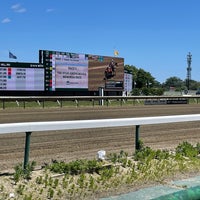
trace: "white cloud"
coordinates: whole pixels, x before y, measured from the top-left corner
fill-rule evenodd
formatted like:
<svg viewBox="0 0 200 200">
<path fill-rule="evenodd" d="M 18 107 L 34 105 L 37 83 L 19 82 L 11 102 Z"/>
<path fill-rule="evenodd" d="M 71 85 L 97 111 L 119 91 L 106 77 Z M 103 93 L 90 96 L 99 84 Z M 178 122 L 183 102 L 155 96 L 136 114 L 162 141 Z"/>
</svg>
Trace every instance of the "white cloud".
<svg viewBox="0 0 200 200">
<path fill-rule="evenodd" d="M 11 6 L 11 9 L 15 12 L 19 13 L 23 13 L 26 12 L 26 8 L 22 7 L 21 4 L 15 4 Z"/>
<path fill-rule="evenodd" d="M 2 23 L 8 23 L 12 21 L 8 18 L 4 18 L 1 22 Z"/>
<path fill-rule="evenodd" d="M 17 10 L 16 11 L 16 12 L 21 13 L 27 12 L 26 11 L 26 9 L 25 8 L 21 8 Z"/>
<path fill-rule="evenodd" d="M 45 12 L 49 12 L 47 13 L 52 12 L 55 10 L 50 8 L 49 8 L 45 10 L 47 11 Z"/>
<path fill-rule="evenodd" d="M 11 9 L 16 10 L 20 8 L 22 6 L 19 4 L 15 4 L 11 6 Z"/>
</svg>

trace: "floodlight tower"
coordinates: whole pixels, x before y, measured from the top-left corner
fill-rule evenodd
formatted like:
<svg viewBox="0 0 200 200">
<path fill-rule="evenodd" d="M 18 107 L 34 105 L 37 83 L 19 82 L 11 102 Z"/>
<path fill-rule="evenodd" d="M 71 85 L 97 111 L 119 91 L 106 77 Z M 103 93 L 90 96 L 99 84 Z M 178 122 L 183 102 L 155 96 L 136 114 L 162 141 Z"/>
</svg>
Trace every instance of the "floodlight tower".
<svg viewBox="0 0 200 200">
<path fill-rule="evenodd" d="M 192 56 L 190 52 L 189 53 L 187 56 L 187 63 L 188 65 L 187 70 L 187 74 L 186 85 L 188 92 L 190 88 L 191 73 L 192 68 L 191 70 L 191 68 Z"/>
</svg>

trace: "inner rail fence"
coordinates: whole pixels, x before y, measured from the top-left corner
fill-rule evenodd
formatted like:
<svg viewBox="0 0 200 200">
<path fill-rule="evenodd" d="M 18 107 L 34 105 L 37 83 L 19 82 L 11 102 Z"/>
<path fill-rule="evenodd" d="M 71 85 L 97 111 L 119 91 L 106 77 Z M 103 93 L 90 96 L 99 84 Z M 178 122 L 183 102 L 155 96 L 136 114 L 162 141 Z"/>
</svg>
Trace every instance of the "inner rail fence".
<svg viewBox="0 0 200 200">
<path fill-rule="evenodd" d="M 200 114 L 195 114 L 191 115 L 183 115 L 161 116 L 150 117 L 128 118 L 109 119 L 89 120 L 84 120 L 66 121 L 62 121 L 40 122 L 34 122 L 14 123 L 10 123 L 0 124 L 0 134 L 17 133 L 25 133 L 26 135 L 24 155 L 24 161 L 23 165 L 24 169 L 25 169 L 29 161 L 29 155 L 30 145 L 31 133 L 34 132 L 51 131 L 79 129 L 98 128 L 116 127 L 131 126 L 135 126 L 135 149 L 138 150 L 139 148 L 139 130 L 141 125 L 161 124 L 166 123 L 188 122 L 191 121 L 200 121 Z"/>
<path fill-rule="evenodd" d="M 191 100 L 198 104 L 199 103 L 200 95 L 185 95 L 181 96 L 182 95 L 178 96 L 2 96 L 0 97 L 0 101 L 2 105 L 2 108 L 5 109 L 6 107 L 6 103 L 11 102 L 16 102 L 17 106 L 19 106 L 20 102 L 22 103 L 24 108 L 26 107 L 26 103 L 31 102 L 35 102 L 40 106 L 44 108 L 45 106 L 45 102 L 50 102 L 48 101 L 56 102 L 59 107 L 63 107 L 64 102 L 73 102 L 76 107 L 78 107 L 79 106 L 81 101 L 85 101 L 90 102 L 92 106 L 95 106 L 95 102 L 98 102 L 98 105 L 102 106 L 104 105 L 108 106 L 110 102 L 114 100 L 118 101 L 121 106 L 128 101 L 132 101 L 134 105 L 135 104 L 140 101 L 145 102 L 148 104 L 165 104 L 167 100 L 168 102 L 169 100 L 169 104 L 178 104 L 182 103 L 183 104 L 187 103 Z"/>
</svg>

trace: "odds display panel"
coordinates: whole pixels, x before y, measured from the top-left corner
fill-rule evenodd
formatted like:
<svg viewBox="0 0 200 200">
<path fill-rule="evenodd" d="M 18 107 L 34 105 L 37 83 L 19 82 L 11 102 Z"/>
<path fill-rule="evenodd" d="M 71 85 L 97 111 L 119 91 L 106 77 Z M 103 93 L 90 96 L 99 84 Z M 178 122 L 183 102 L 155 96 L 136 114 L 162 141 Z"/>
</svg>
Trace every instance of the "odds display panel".
<svg viewBox="0 0 200 200">
<path fill-rule="evenodd" d="M 71 53 L 67 52 L 52 51 L 44 50 L 39 50 L 39 62 L 45 66 L 45 77 L 46 81 L 45 88 L 46 91 L 65 91 L 69 90 L 78 91 L 98 91 L 99 87 L 102 87 L 106 90 L 123 90 L 124 74 L 124 60 L 123 58 L 103 56 L 84 54 Z"/>
<path fill-rule="evenodd" d="M 30 63 L 10 62 L 0 62 L 0 91 L 44 91 L 45 79 L 44 72 L 44 68 L 42 64 L 34 63 Z"/>
<path fill-rule="evenodd" d="M 131 92 L 133 88 L 132 86 L 133 84 L 133 75 L 129 73 L 125 72 L 124 75 L 124 91 L 127 92 Z"/>
</svg>

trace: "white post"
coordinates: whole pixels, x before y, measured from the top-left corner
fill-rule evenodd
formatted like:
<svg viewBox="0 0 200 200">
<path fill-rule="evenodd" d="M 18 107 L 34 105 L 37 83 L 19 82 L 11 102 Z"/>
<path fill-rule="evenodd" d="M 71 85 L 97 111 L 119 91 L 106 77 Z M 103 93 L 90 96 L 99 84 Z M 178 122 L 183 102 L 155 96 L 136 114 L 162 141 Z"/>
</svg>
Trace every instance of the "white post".
<svg viewBox="0 0 200 200">
<path fill-rule="evenodd" d="M 104 88 L 103 87 L 99 87 L 99 96 L 103 97 L 104 95 Z M 103 106 L 104 104 L 104 100 L 102 98 L 99 102 L 99 105 Z"/>
</svg>

